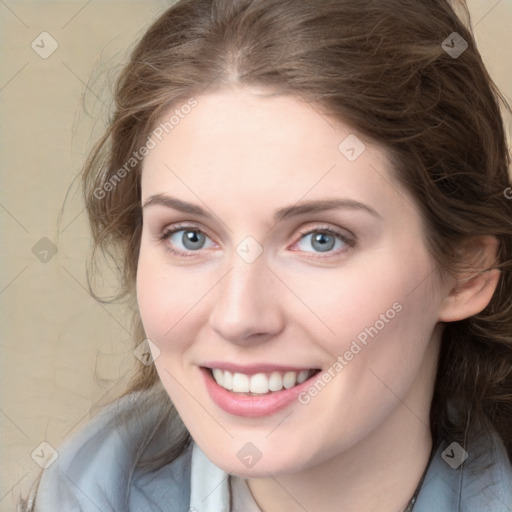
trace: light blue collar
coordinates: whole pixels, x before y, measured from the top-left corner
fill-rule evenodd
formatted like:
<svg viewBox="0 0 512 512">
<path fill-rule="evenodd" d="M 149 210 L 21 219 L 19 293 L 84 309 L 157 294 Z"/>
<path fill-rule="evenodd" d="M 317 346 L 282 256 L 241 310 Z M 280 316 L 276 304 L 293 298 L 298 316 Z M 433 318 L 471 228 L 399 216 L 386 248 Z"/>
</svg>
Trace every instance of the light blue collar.
<svg viewBox="0 0 512 512">
<path fill-rule="evenodd" d="M 194 441 L 192 449 L 191 472 L 191 484 L 190 507 L 189 512 L 230 512 L 230 501 L 229 474 L 212 463 Z"/>
<path fill-rule="evenodd" d="M 486 434 L 470 445 L 466 452 L 462 452 L 460 445 L 444 443 L 437 450 L 429 467 L 415 505 L 413 512 L 512 512 L 512 467 L 502 441 L 496 434 Z M 466 453 L 468 458 L 461 462 Z"/>
<path fill-rule="evenodd" d="M 123 398 L 106 408 L 58 448 L 59 458 L 44 471 L 37 494 L 34 512 L 116 512 L 125 511 L 148 512 L 165 512 L 188 509 L 192 512 L 230 512 L 230 497 L 229 475 L 212 463 L 194 442 L 174 461 L 154 471 L 142 474 L 135 467 L 139 449 L 147 435 L 164 413 L 158 400 L 152 401 L 150 392 L 140 392 Z M 435 452 L 418 495 L 413 512 L 512 512 L 512 468 L 502 441 L 496 434 L 483 436 L 468 447 L 468 458 L 454 469 L 449 464 L 455 465 L 449 448 L 444 442 Z M 169 443 L 168 431 L 160 433 L 155 439 L 153 447 L 156 453 Z"/>
</svg>

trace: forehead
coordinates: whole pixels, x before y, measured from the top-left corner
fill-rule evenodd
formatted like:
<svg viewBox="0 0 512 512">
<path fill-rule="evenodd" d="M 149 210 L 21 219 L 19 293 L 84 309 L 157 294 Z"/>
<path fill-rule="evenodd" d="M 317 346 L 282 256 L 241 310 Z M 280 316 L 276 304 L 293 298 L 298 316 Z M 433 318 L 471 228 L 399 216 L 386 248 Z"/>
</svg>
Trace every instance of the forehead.
<svg viewBox="0 0 512 512">
<path fill-rule="evenodd" d="M 381 210 L 396 208 L 397 200 L 403 193 L 397 194 L 398 185 L 391 174 L 386 151 L 355 134 L 353 129 L 322 114 L 319 109 L 293 96 L 265 96 L 249 90 L 231 90 L 197 97 L 195 106 L 174 117 L 174 123 L 164 125 L 181 106 L 175 106 L 163 117 L 159 136 L 152 139 L 157 143 L 144 160 L 142 178 L 142 201 L 155 194 L 168 194 L 196 202 L 200 199 L 207 203 L 235 203 L 245 207 L 274 204 L 273 210 L 283 205 L 300 201 L 339 196 L 379 206 Z"/>
</svg>

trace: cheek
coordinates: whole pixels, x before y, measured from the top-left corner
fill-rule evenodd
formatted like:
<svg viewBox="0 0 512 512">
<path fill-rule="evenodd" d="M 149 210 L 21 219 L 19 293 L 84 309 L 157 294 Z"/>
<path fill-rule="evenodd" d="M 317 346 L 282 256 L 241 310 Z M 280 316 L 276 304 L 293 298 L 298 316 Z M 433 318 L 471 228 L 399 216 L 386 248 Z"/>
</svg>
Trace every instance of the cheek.
<svg viewBox="0 0 512 512">
<path fill-rule="evenodd" d="M 142 247 L 138 263 L 136 289 L 138 307 L 146 336 L 157 344 L 161 350 L 168 349 L 164 344 L 166 339 L 172 338 L 173 331 L 190 308 L 188 295 L 191 295 L 190 287 L 183 285 L 179 278 L 179 274 L 174 277 L 170 275 L 170 269 Z"/>
<path fill-rule="evenodd" d="M 359 404 L 372 402 L 385 391 L 385 386 L 379 378 L 402 395 L 418 373 L 438 319 L 437 311 L 438 301 L 431 274 L 433 266 L 427 254 L 420 249 L 408 252 L 408 257 L 401 256 L 399 251 L 382 254 L 366 264 L 345 272 L 338 278 L 318 280 L 308 298 L 308 305 L 323 320 L 325 327 L 311 315 L 311 332 L 317 335 L 313 337 L 331 357 L 332 367 L 337 359 L 340 363 L 331 371 L 340 378 L 334 379 L 342 386 L 356 386 L 357 390 L 349 393 L 354 400 L 354 409 Z M 306 288 L 297 287 L 300 293 L 306 293 Z"/>
<path fill-rule="evenodd" d="M 138 307 L 146 337 L 158 348 L 158 356 L 153 351 L 154 364 L 161 381 L 176 406 L 180 405 L 183 399 L 180 384 L 186 362 L 184 356 L 193 336 L 185 336 L 181 330 L 186 320 L 187 312 L 190 308 L 186 294 L 191 294 L 190 287 L 182 286 L 179 279 L 171 279 L 166 266 L 156 261 L 154 255 L 149 256 L 142 248 L 138 264 L 136 288 Z"/>
<path fill-rule="evenodd" d="M 162 289 L 155 276 L 155 272 L 151 270 L 151 265 L 141 249 L 138 265 L 136 286 L 138 307 L 142 322 L 147 336 L 151 339 L 160 339 L 156 335 L 163 326 L 161 324 L 164 318 L 163 311 L 162 293 Z"/>
<path fill-rule="evenodd" d="M 334 325 L 336 333 L 328 347 L 330 353 L 341 357 L 334 380 L 337 384 L 332 387 L 332 402 L 338 405 L 331 410 L 332 424 L 336 424 L 336 411 L 344 410 L 348 417 L 359 418 L 367 431 L 382 420 L 408 391 L 421 372 L 437 321 L 435 293 L 431 279 L 426 278 L 431 270 L 427 261 L 416 260 L 414 264 L 389 266 L 385 277 L 369 269 L 367 275 L 372 283 L 370 295 L 367 290 L 351 295 L 350 300 L 342 299 L 338 320 Z M 423 402 L 418 399 L 412 407 L 420 412 Z"/>
<path fill-rule="evenodd" d="M 389 251 L 386 255 L 383 251 L 378 255 L 362 259 L 352 264 L 325 272 L 313 271 L 310 276 L 296 272 L 282 273 L 284 281 L 290 284 L 295 296 L 290 298 L 290 303 L 297 303 L 293 312 L 297 320 L 310 334 L 312 339 L 321 343 L 331 356 L 342 354 L 350 348 L 351 342 L 358 338 L 363 344 L 374 338 L 395 338 L 399 341 L 398 333 L 402 331 L 413 331 L 424 330 L 423 318 L 427 319 L 432 317 L 434 311 L 429 306 L 432 302 L 428 283 L 421 284 L 419 276 L 428 276 L 430 268 L 427 260 L 423 260 L 423 254 L 414 254 L 408 262 Z"/>
<path fill-rule="evenodd" d="M 199 330 L 207 323 L 209 302 L 208 292 L 215 285 L 215 276 L 212 272 L 196 271 L 190 266 L 184 267 L 169 264 L 166 253 L 160 254 L 143 248 L 142 246 L 138 264 L 136 286 L 138 307 L 145 334 L 160 350 L 160 356 L 154 362 L 160 374 L 163 368 L 173 372 L 183 371 L 190 362 L 190 350 L 199 336 Z"/>
</svg>

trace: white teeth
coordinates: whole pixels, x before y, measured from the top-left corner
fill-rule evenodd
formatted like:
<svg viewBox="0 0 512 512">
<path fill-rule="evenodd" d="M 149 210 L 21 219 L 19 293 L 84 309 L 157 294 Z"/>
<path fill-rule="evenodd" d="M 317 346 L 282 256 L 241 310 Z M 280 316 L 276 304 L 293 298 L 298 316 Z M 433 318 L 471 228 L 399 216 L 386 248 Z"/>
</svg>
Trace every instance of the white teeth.
<svg viewBox="0 0 512 512">
<path fill-rule="evenodd" d="M 224 371 L 223 374 L 223 383 L 221 384 L 224 388 L 228 390 L 232 390 L 233 388 L 233 375 L 232 373 L 228 371 Z M 221 371 L 222 373 L 222 370 L 218 370 Z"/>
<path fill-rule="evenodd" d="M 310 377 L 314 372 L 314 370 L 308 370 L 281 372 L 275 371 L 269 374 L 259 373 L 250 376 L 240 373 L 234 373 L 216 368 L 212 370 L 213 376 L 218 385 L 236 393 L 246 393 L 265 394 L 269 392 L 281 391 L 284 388 L 288 389 L 302 383 Z"/>
<path fill-rule="evenodd" d="M 273 372 L 270 376 L 268 383 L 268 389 L 271 391 L 277 391 L 281 390 L 283 386 L 282 377 L 280 373 L 278 372 Z"/>
<path fill-rule="evenodd" d="M 234 392 L 238 392 L 242 393 L 249 392 L 249 378 L 247 375 L 239 373 L 234 373 L 233 376 L 232 389 Z"/>
<path fill-rule="evenodd" d="M 262 373 L 251 376 L 250 381 L 250 392 L 255 393 L 268 393 L 268 378 Z"/>
<path fill-rule="evenodd" d="M 303 370 L 299 372 L 297 376 L 297 382 L 300 383 L 304 382 L 308 378 L 309 372 L 308 370 Z"/>
<path fill-rule="evenodd" d="M 224 378 L 224 373 L 222 370 L 218 369 L 213 369 L 212 372 L 215 379 L 217 383 L 221 386 L 223 386 Z"/>
<path fill-rule="evenodd" d="M 283 386 L 288 389 L 294 386 L 296 382 L 296 372 L 291 371 L 286 373 L 285 374 L 283 378 Z"/>
</svg>

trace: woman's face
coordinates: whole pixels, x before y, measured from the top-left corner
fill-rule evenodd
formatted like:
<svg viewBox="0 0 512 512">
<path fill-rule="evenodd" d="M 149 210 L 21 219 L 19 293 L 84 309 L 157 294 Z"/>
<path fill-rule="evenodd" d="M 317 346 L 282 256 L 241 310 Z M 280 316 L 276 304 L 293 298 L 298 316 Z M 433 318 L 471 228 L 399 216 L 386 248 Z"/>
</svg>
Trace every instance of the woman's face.
<svg viewBox="0 0 512 512">
<path fill-rule="evenodd" d="M 249 476 L 292 472 L 319 464 L 352 449 L 385 429 L 422 428 L 427 422 L 438 347 L 438 319 L 443 296 L 433 261 L 425 248 L 419 214 L 411 197 L 394 180 L 385 151 L 354 135 L 352 129 L 321 114 L 318 109 L 291 96 L 265 97 L 247 89 L 197 96 L 186 108 L 175 107 L 161 122 L 175 119 L 155 133 L 142 169 L 143 226 L 137 282 L 138 302 L 147 337 L 152 341 L 158 375 L 194 439 L 212 461 L 228 472 Z"/>
</svg>

